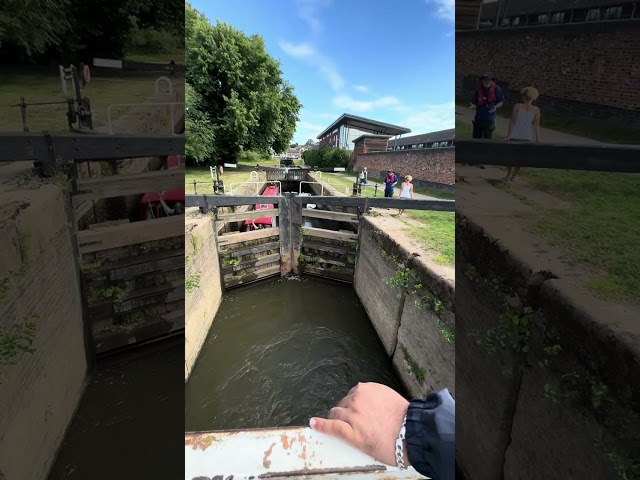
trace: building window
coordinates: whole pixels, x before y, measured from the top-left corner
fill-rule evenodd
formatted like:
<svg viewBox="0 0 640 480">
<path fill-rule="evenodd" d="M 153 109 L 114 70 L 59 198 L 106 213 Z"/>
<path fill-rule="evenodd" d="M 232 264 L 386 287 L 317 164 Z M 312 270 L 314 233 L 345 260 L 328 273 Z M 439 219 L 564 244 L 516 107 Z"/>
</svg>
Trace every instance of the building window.
<svg viewBox="0 0 640 480">
<path fill-rule="evenodd" d="M 520 25 L 520 17 L 518 16 L 519 17 L 514 17 L 511 21 L 511 26 L 515 27 Z"/>
<path fill-rule="evenodd" d="M 540 14 L 542 15 L 538 15 L 537 20 L 537 24 L 545 24 L 549 23 L 549 15 L 545 14 Z"/>
<path fill-rule="evenodd" d="M 511 18 L 503 18 L 501 23 L 501 27 L 509 27 L 511 24 Z"/>
<path fill-rule="evenodd" d="M 564 12 L 560 12 L 558 13 L 554 13 L 551 17 L 551 23 L 554 24 L 560 24 L 564 22 L 565 13 Z"/>
<path fill-rule="evenodd" d="M 605 10 L 605 19 L 610 20 L 620 19 L 622 16 L 623 8 L 619 6 L 617 7 L 610 7 Z"/>
<path fill-rule="evenodd" d="M 586 20 L 589 21 L 597 21 L 601 20 L 601 10 L 599 9 L 590 9 L 589 11 L 588 9 Z"/>
</svg>

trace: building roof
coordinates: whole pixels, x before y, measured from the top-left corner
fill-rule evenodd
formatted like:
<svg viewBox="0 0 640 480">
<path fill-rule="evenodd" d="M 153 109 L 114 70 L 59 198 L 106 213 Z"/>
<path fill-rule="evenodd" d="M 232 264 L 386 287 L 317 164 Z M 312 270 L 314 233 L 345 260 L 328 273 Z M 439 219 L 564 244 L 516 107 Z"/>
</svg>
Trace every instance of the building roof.
<svg viewBox="0 0 640 480">
<path fill-rule="evenodd" d="M 389 141 L 389 146 L 399 146 L 426 143 L 440 142 L 455 139 L 455 128 L 449 129 L 440 131 L 422 134 L 394 139 Z"/>
<path fill-rule="evenodd" d="M 520 15 L 539 14 L 554 12 L 615 6 L 621 6 L 628 3 L 632 3 L 636 0 L 510 0 L 507 2 L 495 1 L 483 3 L 481 15 L 481 20 L 494 20 L 497 12 L 497 8 L 500 8 L 500 17 L 511 17 Z M 503 12 L 506 6 L 507 11 Z"/>
<path fill-rule="evenodd" d="M 455 5 L 455 30 L 474 30 L 478 28 L 478 24 L 482 7 L 482 0 L 456 0 Z"/>
<path fill-rule="evenodd" d="M 387 139 L 392 138 L 392 135 L 386 135 L 368 134 L 364 134 L 351 141 L 354 143 L 359 141 L 360 140 L 368 138 L 374 138 Z"/>
<path fill-rule="evenodd" d="M 356 129 L 360 131 L 375 134 L 379 134 L 398 135 L 411 132 L 410 129 L 366 118 L 345 113 L 334 122 L 319 135 L 316 137 L 319 139 L 339 127 L 346 126 Z"/>
</svg>

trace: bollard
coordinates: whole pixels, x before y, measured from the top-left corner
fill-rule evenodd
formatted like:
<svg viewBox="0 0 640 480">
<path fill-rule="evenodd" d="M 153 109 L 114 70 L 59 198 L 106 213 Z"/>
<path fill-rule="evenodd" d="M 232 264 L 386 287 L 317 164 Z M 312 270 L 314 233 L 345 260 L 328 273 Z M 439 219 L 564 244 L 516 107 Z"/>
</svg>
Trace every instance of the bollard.
<svg viewBox="0 0 640 480">
<path fill-rule="evenodd" d="M 353 185 L 352 194 L 353 196 L 357 196 L 358 192 L 358 189 L 357 184 L 355 181 Z"/>
<path fill-rule="evenodd" d="M 193 182 L 194 190 L 194 194 L 197 194 L 197 190 L 196 181 L 194 178 Z"/>
<path fill-rule="evenodd" d="M 361 196 L 362 192 L 362 184 L 360 183 L 358 183 L 358 196 Z"/>
<path fill-rule="evenodd" d="M 377 194 L 378 185 L 376 182 L 374 189 L 374 197 L 378 195 Z"/>
</svg>

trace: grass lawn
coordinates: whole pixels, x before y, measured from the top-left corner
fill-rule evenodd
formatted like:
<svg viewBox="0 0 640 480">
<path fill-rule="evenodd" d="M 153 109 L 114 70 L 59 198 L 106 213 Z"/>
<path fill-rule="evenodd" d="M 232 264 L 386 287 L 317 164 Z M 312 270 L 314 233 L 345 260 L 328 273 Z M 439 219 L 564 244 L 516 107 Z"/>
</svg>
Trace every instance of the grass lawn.
<svg viewBox="0 0 640 480">
<path fill-rule="evenodd" d="M 197 194 L 213 194 L 213 184 L 211 179 L 209 167 L 199 167 L 187 166 L 185 174 L 185 188 L 187 194 L 194 194 L 194 188 L 193 181 L 197 181 Z M 224 183 L 225 188 L 225 192 L 230 192 L 231 184 L 250 181 L 250 172 L 245 170 L 241 171 L 234 171 L 229 168 L 224 170 L 224 173 L 221 179 Z M 234 185 L 235 188 L 240 185 Z"/>
<path fill-rule="evenodd" d="M 442 212 L 411 210 L 405 210 L 408 217 L 421 223 L 424 226 L 419 226 L 409 225 L 409 232 L 412 238 L 416 240 L 422 245 L 430 250 L 434 253 L 433 260 L 444 265 L 451 267 L 455 265 L 455 212 Z"/>
<path fill-rule="evenodd" d="M 595 272 L 595 276 L 587 285 L 593 292 L 604 297 L 640 303 L 640 250 L 637 246 L 640 235 L 640 225 L 637 221 L 640 198 L 640 175 L 525 168 L 521 175 L 531 187 L 548 193 L 565 201 L 571 206 L 567 209 L 537 208 L 536 213 L 525 216 L 535 224 L 538 232 L 553 244 L 567 251 L 573 260 Z M 456 122 L 456 138 L 471 138 L 471 126 L 461 122 Z M 536 206 L 529 200 L 518 197 L 522 202 Z M 510 187 L 506 186 L 504 190 L 509 191 Z"/>
<path fill-rule="evenodd" d="M 640 224 L 637 219 L 640 202 L 640 176 L 636 174 L 622 174 L 591 172 L 552 171 L 539 169 L 522 171 L 529 184 L 539 190 L 547 192 L 570 203 L 573 207 L 568 209 L 545 209 L 536 213 L 533 217 L 540 232 L 553 243 L 569 251 L 573 259 L 599 273 L 587 285 L 595 292 L 605 297 L 640 302 L 640 250 L 637 245 L 640 234 Z"/>
<path fill-rule="evenodd" d="M 20 102 L 20 97 L 24 96 L 27 102 L 65 102 L 64 104 L 27 107 L 27 123 L 31 132 L 47 130 L 53 132 L 68 130 L 66 97 L 62 93 L 61 84 L 58 72 L 41 68 L 25 68 L 20 70 L 10 69 L 3 71 L 3 81 L 0 87 L 0 131 L 22 131 L 20 107 L 9 107 Z M 154 94 L 154 81 L 159 75 L 155 73 L 126 72 L 103 69 L 93 69 L 91 82 L 87 87 L 82 89 L 82 94 L 90 99 L 94 116 L 94 130 L 107 126 L 107 107 L 112 104 L 125 103 L 144 103 Z M 122 113 L 117 111 L 114 116 L 118 118 Z M 174 81 L 182 83 L 181 79 L 176 77 Z"/>
</svg>

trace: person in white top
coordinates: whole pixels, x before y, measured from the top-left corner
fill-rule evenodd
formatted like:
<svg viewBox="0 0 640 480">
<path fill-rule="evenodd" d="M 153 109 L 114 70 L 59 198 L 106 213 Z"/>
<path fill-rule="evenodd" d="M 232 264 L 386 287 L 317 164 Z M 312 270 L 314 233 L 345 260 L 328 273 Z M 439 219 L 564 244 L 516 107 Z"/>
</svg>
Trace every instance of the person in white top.
<svg viewBox="0 0 640 480">
<path fill-rule="evenodd" d="M 527 87 L 521 90 L 521 101 L 514 106 L 511 117 L 508 130 L 507 140 L 511 141 L 528 142 L 532 141 L 539 142 L 540 138 L 540 109 L 532 104 L 538 98 L 539 94 L 538 90 L 533 87 Z M 516 177 L 520 170 L 520 167 L 508 167 L 504 181 L 513 181 Z"/>
<path fill-rule="evenodd" d="M 400 193 L 399 198 L 402 199 L 413 199 L 413 186 L 411 182 L 412 180 L 412 176 L 408 175 L 405 178 L 405 182 L 403 182 L 400 189 Z M 401 208 L 398 215 L 403 215 L 405 209 Z"/>
</svg>

